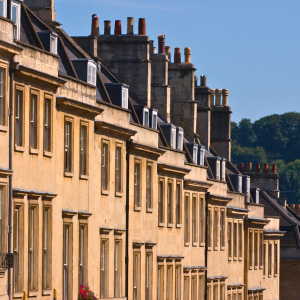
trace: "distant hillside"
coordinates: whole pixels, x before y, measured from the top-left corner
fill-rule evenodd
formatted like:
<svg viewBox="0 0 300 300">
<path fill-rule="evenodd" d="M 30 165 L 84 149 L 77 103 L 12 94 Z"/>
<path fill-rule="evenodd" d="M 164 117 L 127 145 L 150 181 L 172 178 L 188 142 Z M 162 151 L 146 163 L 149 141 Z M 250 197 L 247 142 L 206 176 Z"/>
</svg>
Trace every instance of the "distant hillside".
<svg viewBox="0 0 300 300">
<path fill-rule="evenodd" d="M 289 203 L 300 203 L 300 113 L 291 112 L 280 115 L 276 114 L 264 117 L 252 123 L 249 119 L 242 119 L 239 123 L 231 122 L 232 128 L 232 162 L 236 164 L 249 162 L 256 163 L 277 163 L 277 170 L 280 176 L 280 183 L 281 197 L 287 197 Z"/>
</svg>

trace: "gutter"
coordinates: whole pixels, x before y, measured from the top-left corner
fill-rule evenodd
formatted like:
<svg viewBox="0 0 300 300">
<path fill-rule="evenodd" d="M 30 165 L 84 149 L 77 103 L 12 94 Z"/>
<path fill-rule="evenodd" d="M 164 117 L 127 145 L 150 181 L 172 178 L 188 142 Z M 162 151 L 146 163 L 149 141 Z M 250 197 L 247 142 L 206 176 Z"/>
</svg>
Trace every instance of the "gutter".
<svg viewBox="0 0 300 300">
<path fill-rule="evenodd" d="M 204 299 L 207 300 L 208 300 L 207 289 L 207 276 L 208 258 L 208 225 L 209 227 L 208 220 L 208 201 L 210 197 L 210 193 L 208 192 L 206 192 L 205 197 L 205 210 L 206 218 L 205 235 L 205 268 L 206 266 L 205 273 L 205 288 Z"/>
<path fill-rule="evenodd" d="M 19 69 L 19 63 L 11 61 L 9 67 L 10 85 L 9 108 L 9 169 L 12 170 L 13 158 L 12 159 L 13 151 L 13 124 L 14 92 L 13 94 L 14 86 L 14 72 Z M 12 247 L 12 238 L 13 240 L 12 231 L 12 222 L 13 218 L 12 214 L 13 208 L 13 202 L 12 173 L 9 176 L 9 190 L 8 213 L 8 256 L 13 256 Z M 7 289 L 9 300 L 13 299 L 12 298 L 12 268 L 13 267 L 9 266 L 8 271 L 8 278 Z"/>
</svg>

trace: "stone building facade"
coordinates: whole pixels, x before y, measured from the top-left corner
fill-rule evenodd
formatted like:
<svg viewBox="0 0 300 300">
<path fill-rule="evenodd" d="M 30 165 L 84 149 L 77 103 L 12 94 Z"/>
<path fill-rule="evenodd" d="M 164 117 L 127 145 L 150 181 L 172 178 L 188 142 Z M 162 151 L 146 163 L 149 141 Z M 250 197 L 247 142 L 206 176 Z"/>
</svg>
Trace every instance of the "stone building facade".
<svg viewBox="0 0 300 300">
<path fill-rule="evenodd" d="M 100 299 L 195 300 L 279 300 L 279 279 L 280 233 L 278 219 L 265 215 L 264 207 L 250 192 L 250 177 L 242 174 L 230 163 L 230 108 L 228 104 L 228 90 L 211 89 L 206 86 L 206 76 L 201 77 L 201 86 L 195 80 L 195 68 L 191 61 L 191 48 L 185 48 L 185 60 L 181 62 L 180 48 L 175 49 L 175 61 L 171 62 L 170 47 L 165 47 L 165 37 L 160 34 L 157 54 L 153 43 L 146 34 L 144 18 L 139 20 L 139 34 L 133 34 L 133 18 L 128 18 L 127 34 L 122 34 L 120 21 L 116 21 L 114 34 L 110 33 L 110 21 L 105 21 L 104 35 L 99 34 L 99 16 L 92 17 L 92 36 L 70 38 L 55 19 L 54 0 L 2 0 L 0 14 L 0 142 L 1 258 L 0 299 L 77 299 L 80 284 L 88 284 Z"/>
</svg>

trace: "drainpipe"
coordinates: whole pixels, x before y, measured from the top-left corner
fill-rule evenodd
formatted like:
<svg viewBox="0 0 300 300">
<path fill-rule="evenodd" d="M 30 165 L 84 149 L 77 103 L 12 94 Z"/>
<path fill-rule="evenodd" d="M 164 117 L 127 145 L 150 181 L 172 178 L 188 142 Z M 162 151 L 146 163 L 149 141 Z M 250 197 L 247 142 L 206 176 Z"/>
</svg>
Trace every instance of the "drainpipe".
<svg viewBox="0 0 300 300">
<path fill-rule="evenodd" d="M 12 129 L 13 121 L 13 106 L 14 92 L 13 94 L 14 86 L 14 72 L 19 69 L 19 63 L 11 61 L 10 64 L 10 68 L 9 72 L 10 76 L 10 87 L 9 110 L 9 170 L 12 170 L 12 165 L 13 145 L 13 127 Z M 8 254 L 9 256 L 13 255 L 12 248 L 12 221 L 13 217 L 12 214 L 13 206 L 13 202 L 12 173 L 9 176 L 9 190 L 8 213 Z M 12 268 L 8 267 L 8 284 L 7 288 L 9 299 L 10 300 L 12 299 Z"/>
<path fill-rule="evenodd" d="M 204 295 L 205 295 L 204 299 L 207 300 L 208 300 L 207 289 L 207 273 L 208 261 L 207 263 L 208 257 L 208 225 L 209 227 L 208 220 L 208 201 L 210 197 L 210 193 L 208 192 L 206 192 L 205 199 L 205 209 L 206 219 L 205 236 L 205 268 L 206 266 L 205 275 L 205 291 Z"/>
<path fill-rule="evenodd" d="M 129 173 L 130 151 L 130 147 L 131 139 L 129 139 L 126 143 L 126 245 L 125 264 L 126 271 L 125 282 L 125 296 L 128 300 L 129 293 L 128 293 L 129 273 Z"/>
</svg>

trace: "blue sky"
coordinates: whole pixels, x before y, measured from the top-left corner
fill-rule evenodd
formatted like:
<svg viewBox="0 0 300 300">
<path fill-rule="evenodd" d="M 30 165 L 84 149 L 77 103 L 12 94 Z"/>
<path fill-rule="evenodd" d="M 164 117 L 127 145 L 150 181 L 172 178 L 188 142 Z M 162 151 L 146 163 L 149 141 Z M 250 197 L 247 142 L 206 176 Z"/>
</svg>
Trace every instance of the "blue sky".
<svg viewBox="0 0 300 300">
<path fill-rule="evenodd" d="M 91 28 L 91 17 L 94 13 L 99 15 L 100 21 L 100 33 L 103 34 L 104 20 L 111 20 L 113 29 L 115 20 L 122 20 L 122 31 L 126 34 L 127 17 L 135 17 L 134 29 L 136 34 L 138 29 L 138 18 L 146 18 L 147 35 L 157 44 L 157 34 L 166 34 L 166 45 L 171 46 L 173 58 L 174 47 L 192 47 L 192 60 L 197 70 L 195 75 L 207 74 L 207 85 L 211 88 L 229 88 L 229 104 L 233 112 L 232 121 L 239 121 L 243 118 L 249 118 L 254 121 L 264 116 L 276 113 L 279 114 L 291 111 L 300 112 L 300 91 L 299 87 L 300 71 L 300 1 L 296 0 L 187 0 L 183 1 L 175 0 L 153 0 L 149 1 L 139 0 L 56 0 L 55 5 L 57 13 L 57 19 L 68 34 L 72 36 L 89 35 Z"/>
</svg>

